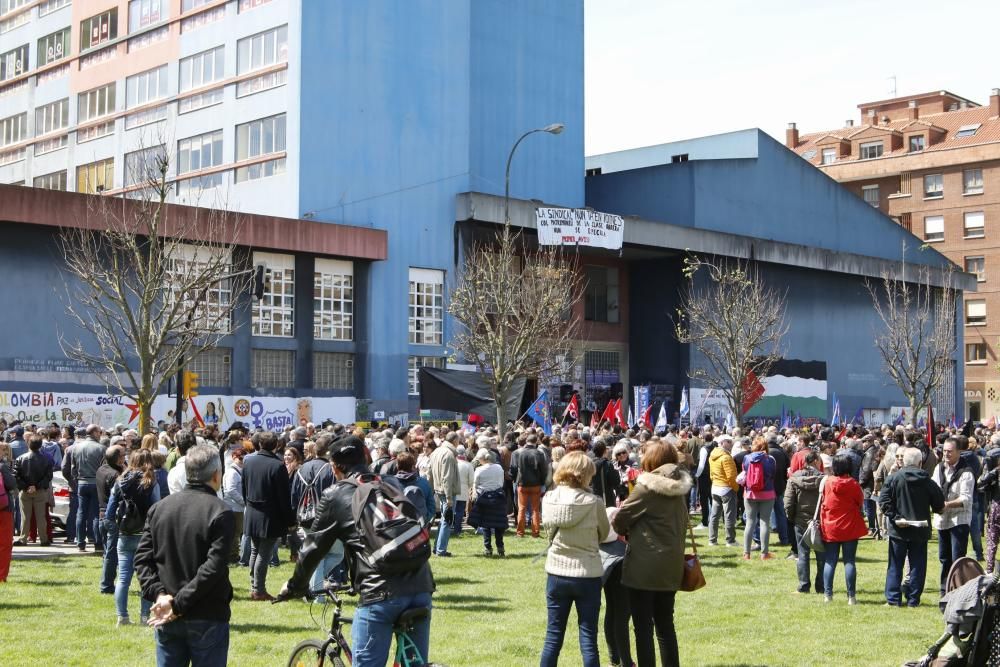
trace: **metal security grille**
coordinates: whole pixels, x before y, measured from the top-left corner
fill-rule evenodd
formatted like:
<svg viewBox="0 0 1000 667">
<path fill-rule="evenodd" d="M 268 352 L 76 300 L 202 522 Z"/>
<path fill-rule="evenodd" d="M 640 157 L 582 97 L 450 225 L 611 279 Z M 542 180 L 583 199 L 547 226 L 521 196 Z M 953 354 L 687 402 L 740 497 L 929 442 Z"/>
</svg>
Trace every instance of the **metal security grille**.
<svg viewBox="0 0 1000 667">
<path fill-rule="evenodd" d="M 604 408 L 610 398 L 610 385 L 619 382 L 619 353 L 615 351 L 586 351 L 584 358 L 585 389 L 584 402 L 584 408 L 590 410 L 600 410 Z"/>
<path fill-rule="evenodd" d="M 276 350 L 252 349 L 252 387 L 287 388 L 294 387 L 295 352 L 290 350 Z"/>
<path fill-rule="evenodd" d="M 619 367 L 619 353 L 615 351 L 588 351 L 585 355 L 585 371 L 613 371 L 617 374 Z"/>
<path fill-rule="evenodd" d="M 354 355 L 349 353 L 313 352 L 313 388 L 320 389 L 352 390 L 354 386 Z"/>
<path fill-rule="evenodd" d="M 408 362 L 409 395 L 419 395 L 419 389 L 418 368 L 425 366 L 436 368 L 445 368 L 445 358 L 441 357 L 409 356 Z"/>
<path fill-rule="evenodd" d="M 199 385 L 215 387 L 229 387 L 231 383 L 231 348 L 216 348 L 203 352 L 186 364 L 186 370 L 199 374 Z"/>
</svg>

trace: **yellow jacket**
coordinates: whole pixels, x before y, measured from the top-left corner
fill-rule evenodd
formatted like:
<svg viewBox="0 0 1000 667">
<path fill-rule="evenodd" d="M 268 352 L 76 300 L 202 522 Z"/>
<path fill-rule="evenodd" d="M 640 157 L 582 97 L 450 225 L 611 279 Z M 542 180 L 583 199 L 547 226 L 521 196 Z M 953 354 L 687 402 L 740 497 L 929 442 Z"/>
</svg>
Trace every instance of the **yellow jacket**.
<svg viewBox="0 0 1000 667">
<path fill-rule="evenodd" d="M 722 446 L 718 446 L 713 449 L 709 458 L 710 474 L 711 485 L 718 487 L 729 487 L 734 491 L 738 490 L 736 465 L 732 456 Z"/>
</svg>

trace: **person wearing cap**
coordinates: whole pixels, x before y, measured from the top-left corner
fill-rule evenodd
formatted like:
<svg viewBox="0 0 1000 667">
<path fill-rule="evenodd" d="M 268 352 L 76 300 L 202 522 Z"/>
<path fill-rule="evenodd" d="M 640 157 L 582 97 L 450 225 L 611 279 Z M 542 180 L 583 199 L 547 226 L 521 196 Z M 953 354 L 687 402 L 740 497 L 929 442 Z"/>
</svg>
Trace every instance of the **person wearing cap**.
<svg viewBox="0 0 1000 667">
<path fill-rule="evenodd" d="M 278 598 L 283 600 L 308 594 L 311 575 L 338 539 L 344 543 L 354 590 L 358 592 L 359 602 L 353 618 L 352 629 L 353 667 L 384 667 L 389 656 L 395 622 L 403 612 L 412 608 L 431 608 L 435 587 L 429 561 L 409 572 L 390 575 L 381 573 L 372 566 L 371 556 L 354 522 L 352 500 L 358 483 L 372 481 L 375 477 L 367 467 L 363 440 L 352 435 L 334 441 L 330 448 L 330 457 L 337 482 L 324 490 L 317 506 L 316 517 L 305 537 L 293 575 L 283 586 Z M 417 622 L 408 634 L 425 660 L 429 662 L 431 614 Z M 398 481 L 391 477 L 382 477 L 380 483 L 398 485 Z"/>
<path fill-rule="evenodd" d="M 720 518 L 724 515 L 727 546 L 736 546 L 736 514 L 737 502 L 736 493 L 739 488 L 736 465 L 731 454 L 733 439 L 728 435 L 721 435 L 717 441 L 717 446 L 712 451 L 709 458 L 712 503 L 709 527 L 709 544 L 713 546 L 717 545 Z"/>
</svg>

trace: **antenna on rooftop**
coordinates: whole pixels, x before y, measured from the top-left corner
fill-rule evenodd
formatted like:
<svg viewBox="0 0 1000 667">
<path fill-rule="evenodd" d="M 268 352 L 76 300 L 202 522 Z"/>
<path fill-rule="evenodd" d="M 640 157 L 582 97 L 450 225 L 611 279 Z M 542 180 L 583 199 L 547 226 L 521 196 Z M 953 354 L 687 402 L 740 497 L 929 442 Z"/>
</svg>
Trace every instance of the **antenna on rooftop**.
<svg viewBox="0 0 1000 667">
<path fill-rule="evenodd" d="M 897 93 L 897 79 L 896 75 L 891 75 L 888 79 L 890 82 L 890 97 L 896 97 Z"/>
</svg>

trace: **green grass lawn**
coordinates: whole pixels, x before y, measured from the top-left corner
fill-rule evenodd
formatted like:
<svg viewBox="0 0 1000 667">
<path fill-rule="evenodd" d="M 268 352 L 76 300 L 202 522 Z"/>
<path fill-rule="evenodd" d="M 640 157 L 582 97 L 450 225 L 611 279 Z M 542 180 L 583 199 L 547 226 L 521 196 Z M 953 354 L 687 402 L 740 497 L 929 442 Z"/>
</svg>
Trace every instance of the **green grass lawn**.
<svg viewBox="0 0 1000 667">
<path fill-rule="evenodd" d="M 694 593 L 678 593 L 676 620 L 682 663 L 689 665 L 897 665 L 920 656 L 927 645 L 939 636 L 944 626 L 936 606 L 936 543 L 931 542 L 927 592 L 922 608 L 914 610 L 885 608 L 883 597 L 886 543 L 863 540 L 858 553 L 859 606 L 847 607 L 842 568 L 838 568 L 833 604 L 824 604 L 820 595 L 797 595 L 794 561 L 783 560 L 742 562 L 739 548 L 705 547 L 703 561 L 708 587 Z M 432 659 L 450 666 L 521 666 L 537 664 L 546 626 L 543 561 L 532 562 L 544 541 L 508 537 L 508 558 L 504 561 L 480 557 L 481 541 L 468 533 L 450 544 L 455 558 L 432 561 L 437 584 L 432 627 Z M 8 583 L 0 586 L 0 665 L 41 664 L 80 665 L 154 665 L 152 630 L 135 626 L 116 629 L 113 598 L 97 593 L 100 560 L 95 556 L 73 556 L 46 560 L 14 561 Z M 275 605 L 248 602 L 248 570 L 237 568 L 230 570 L 237 597 L 233 604 L 230 665 L 283 665 L 293 645 L 301 639 L 325 636 L 326 624 L 319 628 L 310 617 L 310 605 L 298 602 Z M 561 664 L 580 665 L 575 627 L 569 628 Z M 269 575 L 269 589 L 274 593 L 291 571 L 287 561 Z M 129 601 L 133 618 L 138 618 L 138 598 Z M 609 662 L 601 636 L 602 663 Z M 322 607 L 313 605 L 312 611 L 319 620 Z"/>
</svg>

